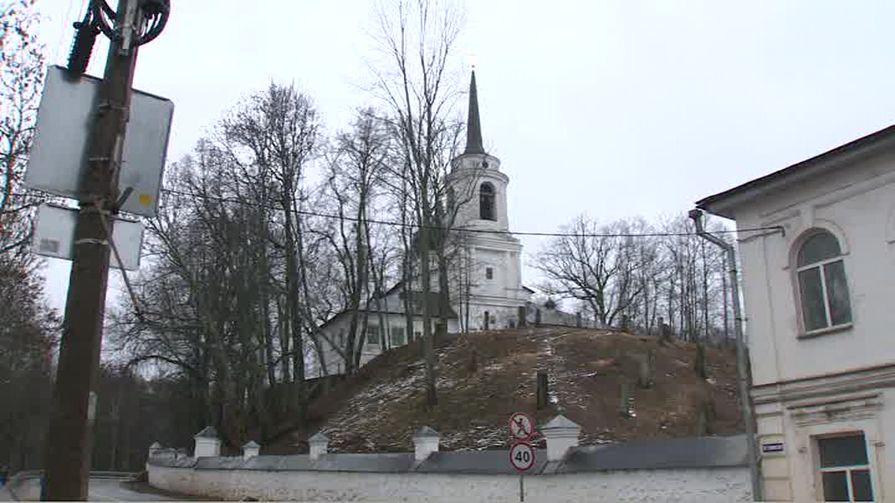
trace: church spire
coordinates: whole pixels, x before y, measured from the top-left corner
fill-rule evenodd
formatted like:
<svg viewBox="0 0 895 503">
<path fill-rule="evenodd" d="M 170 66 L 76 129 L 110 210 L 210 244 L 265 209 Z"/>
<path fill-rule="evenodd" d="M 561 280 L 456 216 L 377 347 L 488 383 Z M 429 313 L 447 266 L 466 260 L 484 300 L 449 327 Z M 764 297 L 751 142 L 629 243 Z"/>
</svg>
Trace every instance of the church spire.
<svg viewBox="0 0 895 503">
<path fill-rule="evenodd" d="M 474 70 L 472 72 L 469 93 L 469 102 L 467 128 L 467 142 L 464 154 L 485 154 L 482 138 L 481 128 L 478 105 L 475 75 Z"/>
</svg>

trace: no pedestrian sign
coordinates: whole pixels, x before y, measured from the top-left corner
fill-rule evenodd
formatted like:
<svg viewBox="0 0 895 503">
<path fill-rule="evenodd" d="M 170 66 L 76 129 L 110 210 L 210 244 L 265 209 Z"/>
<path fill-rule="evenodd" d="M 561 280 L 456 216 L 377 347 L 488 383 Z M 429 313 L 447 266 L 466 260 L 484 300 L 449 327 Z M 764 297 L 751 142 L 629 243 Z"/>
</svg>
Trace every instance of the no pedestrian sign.
<svg viewBox="0 0 895 503">
<path fill-rule="evenodd" d="M 526 441 L 531 439 L 534 435 L 534 422 L 532 417 L 524 413 L 518 412 L 510 416 L 509 425 L 510 436 L 516 441 Z"/>
</svg>

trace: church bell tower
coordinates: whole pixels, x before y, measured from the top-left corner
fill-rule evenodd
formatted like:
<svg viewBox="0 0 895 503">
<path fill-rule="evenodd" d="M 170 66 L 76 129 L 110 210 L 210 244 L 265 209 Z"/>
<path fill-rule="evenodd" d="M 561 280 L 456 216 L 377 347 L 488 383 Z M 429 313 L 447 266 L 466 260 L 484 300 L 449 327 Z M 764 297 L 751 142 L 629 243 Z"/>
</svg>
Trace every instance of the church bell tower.
<svg viewBox="0 0 895 503">
<path fill-rule="evenodd" d="M 449 218 L 452 217 L 452 241 L 456 250 L 452 275 L 451 302 L 459 316 L 461 326 L 473 330 L 488 328 L 503 328 L 518 325 L 519 307 L 524 306 L 530 294 L 521 286 L 521 243 L 509 231 L 509 218 L 507 210 L 507 189 L 510 178 L 500 170 L 500 159 L 487 153 L 484 148 L 475 74 L 473 70 L 470 82 L 467 127 L 467 141 L 463 153 L 453 159 L 451 173 L 447 176 Z"/>
</svg>

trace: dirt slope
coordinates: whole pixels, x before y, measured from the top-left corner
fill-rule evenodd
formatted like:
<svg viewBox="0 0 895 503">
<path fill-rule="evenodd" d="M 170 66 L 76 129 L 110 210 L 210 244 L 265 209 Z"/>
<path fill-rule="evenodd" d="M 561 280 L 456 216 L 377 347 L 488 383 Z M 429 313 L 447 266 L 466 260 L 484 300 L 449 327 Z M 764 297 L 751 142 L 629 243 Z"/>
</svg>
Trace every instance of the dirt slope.
<svg viewBox="0 0 895 503">
<path fill-rule="evenodd" d="M 513 411 L 524 411 L 533 414 L 540 424 L 560 412 L 583 427 L 583 444 L 650 437 L 675 437 L 739 432 L 742 428 L 736 403 L 735 358 L 732 349 L 706 349 L 708 379 L 701 379 L 694 370 L 695 345 L 676 341 L 663 345 L 655 338 L 598 330 L 545 327 L 489 332 L 450 337 L 438 344 L 438 406 L 430 411 L 425 407 L 424 370 L 418 343 L 387 352 L 316 401 L 312 411 L 322 431 L 331 438 L 330 450 L 349 452 L 412 450 L 411 432 L 425 424 L 442 433 L 442 450 L 502 448 L 506 446 L 506 421 Z M 549 374 L 551 406 L 536 411 L 536 373 L 540 370 Z M 654 384 L 648 388 L 638 387 L 639 362 L 652 349 L 654 357 Z M 622 387 L 627 388 L 633 398 L 632 414 L 626 417 L 620 412 Z"/>
</svg>

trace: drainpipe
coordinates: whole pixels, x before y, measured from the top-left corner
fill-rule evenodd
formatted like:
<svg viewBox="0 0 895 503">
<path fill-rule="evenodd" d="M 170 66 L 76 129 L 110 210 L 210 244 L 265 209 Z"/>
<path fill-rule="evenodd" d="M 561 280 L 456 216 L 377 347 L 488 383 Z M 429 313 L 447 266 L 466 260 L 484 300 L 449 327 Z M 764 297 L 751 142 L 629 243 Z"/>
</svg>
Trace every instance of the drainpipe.
<svg viewBox="0 0 895 503">
<path fill-rule="evenodd" d="M 689 216 L 695 223 L 697 235 L 726 251 L 729 267 L 730 285 L 734 315 L 736 343 L 736 351 L 738 386 L 741 404 L 743 411 L 747 442 L 747 449 L 751 479 L 753 500 L 762 501 L 762 491 L 758 463 L 758 456 L 756 446 L 756 426 L 751 397 L 749 391 L 750 386 L 748 349 L 745 345 L 738 283 L 736 255 L 734 246 L 704 230 L 702 217 L 704 213 L 699 209 L 694 209 L 689 212 Z"/>
</svg>

